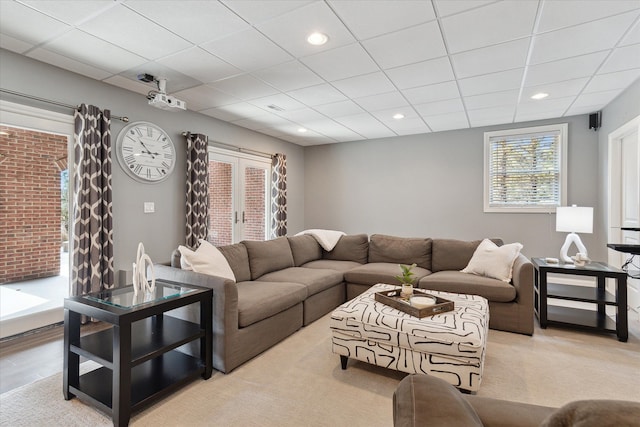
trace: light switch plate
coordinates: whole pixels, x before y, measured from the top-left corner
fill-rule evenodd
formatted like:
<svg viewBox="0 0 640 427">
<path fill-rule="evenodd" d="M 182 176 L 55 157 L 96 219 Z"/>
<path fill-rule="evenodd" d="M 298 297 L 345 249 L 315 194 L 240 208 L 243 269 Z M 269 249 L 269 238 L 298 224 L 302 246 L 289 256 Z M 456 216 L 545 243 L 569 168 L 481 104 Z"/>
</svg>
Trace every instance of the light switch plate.
<svg viewBox="0 0 640 427">
<path fill-rule="evenodd" d="M 154 213 L 155 211 L 155 206 L 154 202 L 144 202 L 144 213 Z"/>
</svg>

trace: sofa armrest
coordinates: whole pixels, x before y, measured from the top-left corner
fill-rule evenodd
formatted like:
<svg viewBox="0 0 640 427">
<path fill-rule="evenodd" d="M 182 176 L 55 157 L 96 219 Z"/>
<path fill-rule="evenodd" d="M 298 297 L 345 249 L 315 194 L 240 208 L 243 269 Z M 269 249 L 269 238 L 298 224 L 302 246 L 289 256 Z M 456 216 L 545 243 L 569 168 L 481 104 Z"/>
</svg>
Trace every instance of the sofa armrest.
<svg viewBox="0 0 640 427">
<path fill-rule="evenodd" d="M 154 264 L 154 270 L 156 278 L 213 289 L 213 313 L 212 317 L 213 337 L 213 365 L 217 370 L 226 371 L 225 362 L 228 358 L 226 353 L 230 347 L 228 343 L 233 341 L 238 329 L 238 292 L 236 282 L 220 277 L 180 269 L 159 264 Z M 195 304 L 183 310 L 179 309 L 170 312 L 177 317 L 194 322 L 200 322 L 200 310 L 199 305 Z"/>
<path fill-rule="evenodd" d="M 533 272 L 533 265 L 528 258 L 521 254 L 519 254 L 514 263 L 512 273 L 512 284 L 516 289 L 516 302 L 519 304 L 524 304 L 533 307 L 533 300 L 534 290 L 533 281 L 534 277 Z"/>
</svg>

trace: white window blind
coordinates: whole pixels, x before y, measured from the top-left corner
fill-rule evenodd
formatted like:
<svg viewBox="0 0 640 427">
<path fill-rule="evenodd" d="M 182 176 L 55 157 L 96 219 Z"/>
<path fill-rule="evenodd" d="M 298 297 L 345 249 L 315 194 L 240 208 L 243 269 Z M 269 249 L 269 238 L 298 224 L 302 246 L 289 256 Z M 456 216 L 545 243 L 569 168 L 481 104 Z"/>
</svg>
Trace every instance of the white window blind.
<svg viewBox="0 0 640 427">
<path fill-rule="evenodd" d="M 502 212 L 506 211 L 521 212 L 549 212 L 562 205 L 566 186 L 563 166 L 566 162 L 563 154 L 566 143 L 566 125 L 556 125 L 485 133 L 485 212 Z"/>
</svg>

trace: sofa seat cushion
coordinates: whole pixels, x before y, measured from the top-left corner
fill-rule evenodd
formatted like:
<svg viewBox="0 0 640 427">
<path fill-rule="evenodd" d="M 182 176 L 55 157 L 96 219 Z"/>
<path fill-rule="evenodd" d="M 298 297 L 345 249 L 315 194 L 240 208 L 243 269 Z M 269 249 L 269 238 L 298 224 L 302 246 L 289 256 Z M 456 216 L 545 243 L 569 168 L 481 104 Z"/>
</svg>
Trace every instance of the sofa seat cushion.
<svg viewBox="0 0 640 427">
<path fill-rule="evenodd" d="M 305 268 L 326 269 L 344 272 L 351 270 L 362 265 L 361 263 L 350 261 L 331 260 L 327 259 L 312 261 L 302 265 Z"/>
<path fill-rule="evenodd" d="M 238 322 L 240 328 L 246 327 L 286 310 L 305 300 L 307 296 L 307 288 L 302 284 L 287 282 L 276 282 L 246 281 L 237 283 L 238 297 Z"/>
<path fill-rule="evenodd" d="M 401 269 L 397 263 L 376 262 L 362 265 L 344 273 L 345 281 L 348 283 L 367 285 L 371 286 L 375 284 L 382 283 L 398 285 L 401 283 L 395 277 L 402 273 Z M 421 267 L 414 267 L 412 271 L 416 280 L 415 284 L 422 278 L 430 274 L 430 271 Z"/>
<path fill-rule="evenodd" d="M 308 297 L 337 285 L 343 282 L 343 273 L 332 270 L 304 268 L 302 267 L 291 267 L 278 271 L 272 272 L 260 277 L 260 282 L 282 282 L 286 281 L 304 285 L 308 291 Z"/>
<path fill-rule="evenodd" d="M 468 274 L 457 271 L 441 271 L 422 278 L 418 282 L 418 287 L 424 289 L 483 296 L 491 302 L 512 302 L 516 297 L 516 288 L 510 284 L 496 279 Z"/>
</svg>

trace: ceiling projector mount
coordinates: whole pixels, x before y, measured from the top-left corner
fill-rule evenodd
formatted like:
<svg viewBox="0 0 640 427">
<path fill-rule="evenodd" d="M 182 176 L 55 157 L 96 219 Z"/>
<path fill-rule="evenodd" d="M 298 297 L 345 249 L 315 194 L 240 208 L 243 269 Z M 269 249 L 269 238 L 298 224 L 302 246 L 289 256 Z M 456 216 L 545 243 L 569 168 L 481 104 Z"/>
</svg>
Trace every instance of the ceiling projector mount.
<svg viewBox="0 0 640 427">
<path fill-rule="evenodd" d="M 137 76 L 138 80 L 149 83 L 156 83 L 158 89 L 149 91 L 147 95 L 148 103 L 150 105 L 157 108 L 170 111 L 186 110 L 186 102 L 166 94 L 166 84 L 167 80 L 163 78 L 157 78 L 150 74 L 144 73 Z"/>
</svg>

